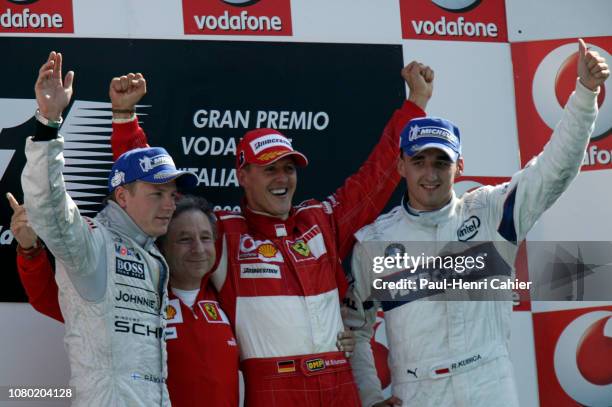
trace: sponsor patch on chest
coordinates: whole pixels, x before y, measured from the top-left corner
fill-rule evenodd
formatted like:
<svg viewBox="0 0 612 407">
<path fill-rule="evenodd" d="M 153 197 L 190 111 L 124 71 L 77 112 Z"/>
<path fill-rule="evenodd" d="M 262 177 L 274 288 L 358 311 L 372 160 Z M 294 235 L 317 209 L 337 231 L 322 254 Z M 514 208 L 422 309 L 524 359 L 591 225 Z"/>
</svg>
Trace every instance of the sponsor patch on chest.
<svg viewBox="0 0 612 407">
<path fill-rule="evenodd" d="M 175 324 L 182 323 L 183 321 L 181 308 L 179 300 L 175 298 L 168 301 L 168 303 L 165 309 L 165 315 L 167 324 Z"/>
<path fill-rule="evenodd" d="M 459 241 L 466 241 L 470 240 L 476 236 L 478 232 L 481 225 L 480 219 L 476 216 L 471 216 L 461 224 L 457 231 L 457 237 Z"/>
<path fill-rule="evenodd" d="M 126 257 L 140 261 L 142 261 L 142 256 L 136 251 L 132 248 L 125 245 L 121 243 L 115 242 L 114 245 L 115 253 L 119 256 L 126 258 Z"/>
<path fill-rule="evenodd" d="M 269 278 L 280 279 L 281 277 L 280 266 L 273 264 L 268 264 L 255 263 L 251 264 L 240 264 L 240 278 Z"/>
<path fill-rule="evenodd" d="M 238 255 L 238 260 L 258 260 L 266 262 L 276 262 L 281 263 L 285 261 L 282 254 L 271 240 L 259 240 L 253 239 L 250 235 L 246 234 L 240 236 L 240 245 Z"/>
<path fill-rule="evenodd" d="M 220 308 L 217 302 L 208 300 L 198 301 L 198 304 L 197 304 L 208 323 L 220 323 L 229 324 L 229 320 Z"/>
<path fill-rule="evenodd" d="M 165 338 L 167 340 L 177 339 L 178 338 L 178 334 L 176 326 L 171 326 L 173 327 L 167 327 L 164 332 Z"/>
<path fill-rule="evenodd" d="M 124 259 L 120 258 L 116 258 L 116 262 L 115 269 L 117 274 L 123 275 L 128 277 L 135 278 L 142 280 L 146 279 L 145 267 L 144 263 Z"/>
<path fill-rule="evenodd" d="M 313 260 L 317 259 L 326 253 L 325 241 L 318 225 L 315 225 L 306 232 L 294 240 L 286 240 L 288 250 L 296 261 L 300 261 Z"/>
</svg>

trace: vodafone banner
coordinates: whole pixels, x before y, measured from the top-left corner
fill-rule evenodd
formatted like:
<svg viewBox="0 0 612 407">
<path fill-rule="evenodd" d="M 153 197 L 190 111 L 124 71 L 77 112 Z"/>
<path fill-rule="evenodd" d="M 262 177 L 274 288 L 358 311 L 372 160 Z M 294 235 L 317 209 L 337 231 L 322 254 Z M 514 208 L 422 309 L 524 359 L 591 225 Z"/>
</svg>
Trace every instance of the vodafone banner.
<svg viewBox="0 0 612 407">
<path fill-rule="evenodd" d="M 207 1 L 195 0 L 182 0 L 185 34 L 214 35 L 255 35 L 292 36 L 292 29 L 290 0 L 211 0 Z"/>
<path fill-rule="evenodd" d="M 511 48 L 515 82 L 516 106 L 522 165 L 540 152 L 550 136 L 555 125 L 560 119 L 563 108 L 576 83 L 577 72 L 576 67 L 578 47 L 576 39 L 541 41 L 511 44 Z M 598 103 L 600 109 L 595 128 L 587 152 L 582 170 L 586 171 L 612 168 L 612 100 L 604 84 L 600 92 Z M 588 46 L 597 51 L 609 61 L 611 60 L 612 44 L 612 37 L 585 38 Z"/>
<path fill-rule="evenodd" d="M 3 0 L 0 3 L 0 33 L 70 33 L 74 32 L 73 23 L 73 17 L 72 0 Z"/>
<path fill-rule="evenodd" d="M 399 0 L 402 23 L 402 37 L 406 39 L 426 39 L 462 41 L 506 42 L 507 36 L 504 0 Z"/>
<path fill-rule="evenodd" d="M 596 407 L 608 407 L 612 401 L 612 369 L 610 363 L 612 359 L 612 305 L 604 306 L 534 313 L 533 318 L 540 400 L 540 405 L 560 407 L 581 405 Z"/>
</svg>

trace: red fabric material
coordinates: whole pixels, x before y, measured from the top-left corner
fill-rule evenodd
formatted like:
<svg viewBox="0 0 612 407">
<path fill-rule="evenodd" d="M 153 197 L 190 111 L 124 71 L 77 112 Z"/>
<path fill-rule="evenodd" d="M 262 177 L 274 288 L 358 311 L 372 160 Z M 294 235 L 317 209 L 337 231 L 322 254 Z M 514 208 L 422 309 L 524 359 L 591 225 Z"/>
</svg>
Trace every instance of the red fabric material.
<svg viewBox="0 0 612 407">
<path fill-rule="evenodd" d="M 111 138 L 111 145 L 113 156 L 113 161 L 117 160 L 121 154 L 133 149 L 143 147 L 150 147 L 147 143 L 147 138 L 143 130 L 139 125 L 137 119 L 130 122 L 119 124 L 113 122 L 112 126 L 113 128 L 113 132 Z"/>
<path fill-rule="evenodd" d="M 168 329 L 176 329 L 176 339 L 167 339 L 168 363 L 168 377 L 167 384 L 172 406 L 202 406 L 237 407 L 239 402 L 238 372 L 239 366 L 239 354 L 233 331 L 229 323 L 222 323 L 221 318 L 205 317 L 204 304 L 217 303 L 215 290 L 207 284 L 199 293 L 192 310 L 180 301 L 170 291 L 169 296 L 170 300 L 175 299 L 180 302 L 183 322 L 177 323 L 168 322 Z M 217 305 L 216 310 L 221 310 Z"/>
<path fill-rule="evenodd" d="M 287 406 L 304 407 L 341 407 L 362 406 L 349 364 L 340 352 L 313 355 L 309 355 L 293 360 L 282 358 L 250 359 L 243 362 L 242 369 L 246 379 L 245 387 L 245 405 L 249 407 L 283 407 Z M 305 364 L 309 361 L 316 363 L 318 359 L 326 362 L 330 360 L 342 360 L 347 363 L 336 367 L 329 366 L 311 373 Z M 292 360 L 296 370 L 291 372 Z M 278 372 L 279 367 L 284 368 L 284 372 Z"/>
<path fill-rule="evenodd" d="M 17 266 L 20 279 L 28 297 L 29 302 L 35 310 L 43 314 L 60 322 L 64 322 L 59 305 L 58 298 L 58 288 L 54 278 L 54 274 L 51 263 L 48 257 L 46 250 L 42 249 L 35 256 L 28 256 L 18 250 L 17 257 Z"/>
</svg>

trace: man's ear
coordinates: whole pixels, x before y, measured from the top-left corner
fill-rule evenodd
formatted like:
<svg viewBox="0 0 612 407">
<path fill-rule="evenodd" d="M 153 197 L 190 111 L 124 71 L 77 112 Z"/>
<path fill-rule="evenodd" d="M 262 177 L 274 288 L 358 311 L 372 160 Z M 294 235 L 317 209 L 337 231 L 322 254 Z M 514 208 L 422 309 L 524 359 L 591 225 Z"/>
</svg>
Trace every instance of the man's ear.
<svg viewBox="0 0 612 407">
<path fill-rule="evenodd" d="M 403 151 L 399 157 L 398 156 L 397 163 L 397 170 L 400 176 L 405 178 L 406 170 L 407 170 L 405 161 L 404 160 L 404 155 Z"/>
<path fill-rule="evenodd" d="M 237 170 L 237 175 L 238 181 L 240 186 L 244 187 L 245 182 L 247 175 L 247 169 L 244 167 Z"/>
<path fill-rule="evenodd" d="M 462 157 L 459 157 L 456 164 L 456 171 L 455 176 L 458 177 L 462 175 L 464 170 L 464 161 Z"/>
<path fill-rule="evenodd" d="M 119 186 L 115 189 L 114 194 L 116 203 L 122 208 L 125 209 L 127 205 L 127 196 L 125 196 L 129 193 L 128 189 L 122 186 Z"/>
</svg>

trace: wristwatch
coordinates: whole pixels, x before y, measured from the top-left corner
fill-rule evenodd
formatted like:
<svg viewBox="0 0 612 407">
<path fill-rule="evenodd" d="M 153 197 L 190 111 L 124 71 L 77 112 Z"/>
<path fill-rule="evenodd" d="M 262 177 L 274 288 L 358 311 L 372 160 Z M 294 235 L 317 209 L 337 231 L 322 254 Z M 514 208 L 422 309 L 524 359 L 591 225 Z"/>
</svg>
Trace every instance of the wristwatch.
<svg viewBox="0 0 612 407">
<path fill-rule="evenodd" d="M 35 113 L 35 118 L 41 123 L 46 126 L 54 128 L 59 128 L 63 121 L 63 117 L 62 119 L 61 115 L 58 121 L 48 119 L 42 115 L 39 109 L 37 109 Z"/>
</svg>

